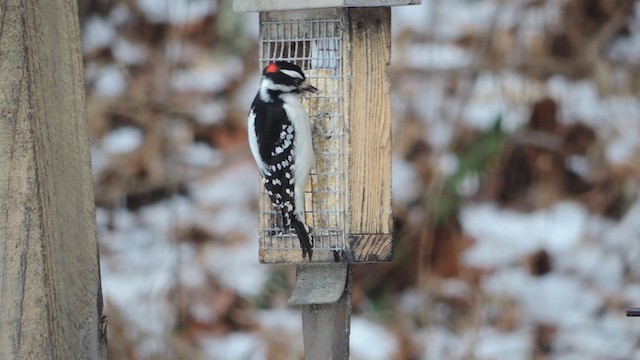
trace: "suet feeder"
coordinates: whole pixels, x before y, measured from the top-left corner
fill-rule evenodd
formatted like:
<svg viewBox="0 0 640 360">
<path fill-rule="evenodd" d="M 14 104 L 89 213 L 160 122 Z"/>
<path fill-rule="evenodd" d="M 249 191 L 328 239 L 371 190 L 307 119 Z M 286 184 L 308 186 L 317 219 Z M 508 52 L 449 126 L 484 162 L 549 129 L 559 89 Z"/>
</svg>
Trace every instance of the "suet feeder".
<svg viewBox="0 0 640 360">
<path fill-rule="evenodd" d="M 392 260 L 391 155 L 391 118 L 388 76 L 386 70 L 390 57 L 390 6 L 418 4 L 417 0 L 358 1 L 354 0 L 301 1 L 265 0 L 236 0 L 233 7 L 238 11 L 260 12 L 259 57 L 261 68 L 276 60 L 283 60 L 299 64 L 319 92 L 303 100 L 313 125 L 316 166 L 312 171 L 305 196 L 306 220 L 312 231 L 314 246 L 313 262 L 383 262 Z M 295 234 L 283 232 L 278 216 L 271 206 L 267 195 L 263 190 L 260 209 L 259 258 L 264 263 L 303 263 L 300 246 Z"/>
<path fill-rule="evenodd" d="M 303 100 L 313 125 L 314 147 L 317 159 L 305 192 L 305 216 L 314 240 L 313 260 L 303 259 L 297 235 L 284 232 L 264 190 L 260 203 L 259 259 L 264 263 L 298 264 L 296 285 L 290 303 L 303 305 L 303 320 L 305 335 L 305 348 L 319 348 L 317 342 L 325 336 L 344 343 L 345 335 L 339 331 L 344 324 L 336 319 L 346 319 L 346 338 L 348 342 L 348 313 L 350 298 L 349 263 L 391 262 L 393 256 L 391 186 L 391 125 L 390 86 L 387 69 L 390 59 L 390 6 L 420 4 L 421 0 L 234 0 L 235 11 L 259 12 L 259 57 L 261 69 L 273 61 L 282 60 L 295 63 L 303 69 L 310 81 L 320 91 Z M 306 358 L 342 358 L 344 351 L 314 353 Z M 321 326 L 323 316 L 332 319 L 334 328 Z M 330 308 L 318 308 L 316 304 L 329 304 Z M 308 336 L 308 329 L 314 331 L 315 336 Z"/>
</svg>

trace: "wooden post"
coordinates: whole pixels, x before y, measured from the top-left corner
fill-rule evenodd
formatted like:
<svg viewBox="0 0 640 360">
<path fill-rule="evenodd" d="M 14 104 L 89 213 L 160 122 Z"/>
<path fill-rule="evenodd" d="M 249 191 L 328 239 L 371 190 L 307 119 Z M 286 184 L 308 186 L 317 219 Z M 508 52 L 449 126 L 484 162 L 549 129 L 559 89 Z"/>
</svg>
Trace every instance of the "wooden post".
<svg viewBox="0 0 640 360">
<path fill-rule="evenodd" d="M 103 318 L 94 205 L 79 29 L 76 0 L 5 0 L 0 5 L 0 130 L 0 359 L 106 359 L 105 323 Z"/>
<path fill-rule="evenodd" d="M 345 72 L 350 80 L 345 82 L 346 90 L 347 120 L 349 132 L 348 178 L 349 252 L 353 257 L 355 262 L 374 262 L 391 261 L 393 255 L 392 236 L 391 173 L 391 126 L 390 85 L 387 69 L 390 59 L 390 17 L 391 11 L 389 7 L 349 8 L 348 10 Z"/>
<path fill-rule="evenodd" d="M 337 300 L 331 299 L 325 303 L 320 303 L 326 295 L 315 296 L 311 304 L 302 305 L 302 316 L 305 356 L 306 360 L 320 360 L 331 359 L 336 360 L 349 359 L 349 345 L 351 310 L 351 264 L 331 265 L 316 265 L 311 267 L 324 266 L 325 271 L 317 281 L 307 282 L 317 288 L 321 288 L 324 294 L 333 294 L 331 290 L 337 286 L 340 294 Z M 333 286 L 323 286 L 327 281 L 343 280 Z M 301 273 L 299 264 L 297 275 Z"/>
</svg>

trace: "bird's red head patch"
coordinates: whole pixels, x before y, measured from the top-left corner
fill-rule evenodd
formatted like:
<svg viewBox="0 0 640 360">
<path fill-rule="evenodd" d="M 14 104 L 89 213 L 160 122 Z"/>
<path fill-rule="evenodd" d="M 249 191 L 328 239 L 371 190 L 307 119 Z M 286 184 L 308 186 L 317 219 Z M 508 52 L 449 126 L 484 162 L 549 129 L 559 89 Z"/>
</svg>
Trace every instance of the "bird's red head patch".
<svg viewBox="0 0 640 360">
<path fill-rule="evenodd" d="M 266 71 L 268 73 L 274 73 L 278 71 L 279 71 L 279 67 L 274 63 L 271 63 L 267 66 Z"/>
</svg>

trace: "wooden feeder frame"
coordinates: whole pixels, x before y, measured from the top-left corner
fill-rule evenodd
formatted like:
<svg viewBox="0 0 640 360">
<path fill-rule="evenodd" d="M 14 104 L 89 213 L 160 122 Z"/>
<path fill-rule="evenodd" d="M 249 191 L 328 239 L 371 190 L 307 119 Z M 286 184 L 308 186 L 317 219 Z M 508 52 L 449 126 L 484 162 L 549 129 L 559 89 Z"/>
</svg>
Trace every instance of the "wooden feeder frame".
<svg viewBox="0 0 640 360">
<path fill-rule="evenodd" d="M 296 285 L 288 303 L 302 306 L 303 335 L 306 359 L 348 359 L 351 305 L 351 263 L 390 262 L 393 256 L 391 186 L 391 126 L 390 83 L 386 69 L 390 62 L 391 34 L 391 6 L 420 4 L 422 0 L 234 0 L 234 10 L 260 12 L 260 68 L 275 60 L 295 62 L 302 67 L 313 85 L 319 88 L 320 93 L 303 100 L 314 126 L 314 146 L 316 154 L 316 168 L 312 171 L 305 197 L 305 215 L 315 240 L 313 262 L 303 259 L 296 235 L 281 233 L 276 214 L 271 208 L 268 196 L 263 191 L 260 203 L 260 227 L 259 256 L 262 263 L 296 264 Z"/>
<path fill-rule="evenodd" d="M 312 82 L 321 92 L 304 100 L 314 126 L 314 139 L 320 138 L 316 145 L 317 168 L 313 170 L 305 198 L 307 223 L 312 227 L 312 234 L 315 240 L 313 263 L 341 262 L 356 263 L 389 262 L 393 258 L 391 187 L 391 128 L 390 85 L 386 69 L 390 59 L 390 6 L 416 4 L 416 0 L 376 1 L 314 1 L 251 0 L 233 2 L 237 11 L 260 11 L 260 59 L 262 67 L 275 60 L 291 61 L 301 66 Z M 262 263 L 296 264 L 305 262 L 296 236 L 282 232 L 276 214 L 271 207 L 268 197 L 263 190 L 261 200 L 259 256 Z"/>
</svg>

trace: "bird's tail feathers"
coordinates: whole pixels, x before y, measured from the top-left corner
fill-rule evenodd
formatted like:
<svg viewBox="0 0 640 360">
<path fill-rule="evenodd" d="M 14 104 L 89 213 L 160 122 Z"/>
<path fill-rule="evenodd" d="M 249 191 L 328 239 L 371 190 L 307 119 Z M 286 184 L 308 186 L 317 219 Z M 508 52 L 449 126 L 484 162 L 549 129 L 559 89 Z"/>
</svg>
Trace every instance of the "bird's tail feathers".
<svg viewBox="0 0 640 360">
<path fill-rule="evenodd" d="M 313 251 L 312 245 L 312 241 L 306 226 L 303 222 L 297 219 L 294 215 L 291 220 L 291 223 L 295 230 L 301 245 L 303 259 L 307 253 L 309 256 L 309 260 L 311 260 Z"/>
</svg>

